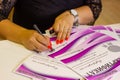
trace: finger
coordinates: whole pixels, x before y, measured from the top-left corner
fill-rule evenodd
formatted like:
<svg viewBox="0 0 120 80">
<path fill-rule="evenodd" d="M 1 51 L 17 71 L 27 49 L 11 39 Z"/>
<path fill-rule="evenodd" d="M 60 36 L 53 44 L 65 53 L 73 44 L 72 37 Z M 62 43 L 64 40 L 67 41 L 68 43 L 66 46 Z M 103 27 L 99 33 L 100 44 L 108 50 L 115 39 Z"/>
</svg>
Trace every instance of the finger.
<svg viewBox="0 0 120 80">
<path fill-rule="evenodd" d="M 66 25 L 63 30 L 62 37 L 61 37 L 63 41 L 64 41 L 67 36 L 69 29 L 70 31 L 69 26 Z"/>
<path fill-rule="evenodd" d="M 37 52 L 37 48 L 32 44 L 32 41 L 31 44 L 26 45 L 26 48 L 30 50 L 35 51 Z"/>
<path fill-rule="evenodd" d="M 33 46 L 36 47 L 32 50 L 35 51 L 37 53 L 42 52 L 38 50 L 37 47 Z"/>
<path fill-rule="evenodd" d="M 36 50 L 36 47 L 32 44 L 31 44 L 26 47 L 30 50 Z"/>
<path fill-rule="evenodd" d="M 44 35 L 42 38 L 44 39 L 40 39 L 38 35 L 37 39 L 38 41 L 39 42 L 45 46 L 49 49 L 53 48 L 52 47 L 52 45 L 49 37 Z"/>
<path fill-rule="evenodd" d="M 47 36 L 45 36 L 46 40 L 48 45 L 46 46 L 50 46 L 51 44 L 50 38 Z"/>
<path fill-rule="evenodd" d="M 71 30 L 71 28 L 67 30 L 67 34 L 66 35 L 65 40 L 68 40 L 70 36 Z"/>
<path fill-rule="evenodd" d="M 38 41 L 39 40 L 33 39 L 33 45 L 34 45 L 36 49 L 34 49 L 41 52 L 42 51 L 48 50 L 47 46 Z"/>
<path fill-rule="evenodd" d="M 59 31 L 59 23 L 57 22 L 55 22 L 52 27 L 57 34 Z"/>
<path fill-rule="evenodd" d="M 64 24 L 65 23 L 59 25 L 59 31 L 57 36 L 57 40 L 61 41 L 62 39 L 63 32 L 64 28 Z"/>
<path fill-rule="evenodd" d="M 49 44 L 50 39 L 46 36 L 43 36 L 39 34 L 37 34 L 36 39 L 38 42 L 46 46 L 50 45 Z"/>
</svg>

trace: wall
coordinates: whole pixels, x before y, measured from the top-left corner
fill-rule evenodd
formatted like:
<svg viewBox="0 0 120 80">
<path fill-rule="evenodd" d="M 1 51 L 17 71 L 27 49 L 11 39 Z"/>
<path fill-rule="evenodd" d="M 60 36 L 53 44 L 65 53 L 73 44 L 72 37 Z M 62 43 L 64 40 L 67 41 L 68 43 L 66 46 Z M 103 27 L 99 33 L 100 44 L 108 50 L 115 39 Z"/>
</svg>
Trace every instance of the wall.
<svg viewBox="0 0 120 80">
<path fill-rule="evenodd" d="M 111 24 L 120 23 L 120 0 L 102 0 L 103 8 L 102 12 L 100 16 L 96 22 L 95 25 L 104 25 Z"/>
</svg>

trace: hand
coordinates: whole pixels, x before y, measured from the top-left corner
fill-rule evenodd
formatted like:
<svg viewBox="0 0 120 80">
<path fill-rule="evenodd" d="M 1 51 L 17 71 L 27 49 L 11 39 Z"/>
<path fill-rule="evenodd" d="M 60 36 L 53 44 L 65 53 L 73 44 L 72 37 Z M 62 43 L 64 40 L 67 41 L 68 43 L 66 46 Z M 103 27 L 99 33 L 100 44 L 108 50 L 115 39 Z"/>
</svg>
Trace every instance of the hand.
<svg viewBox="0 0 120 80">
<path fill-rule="evenodd" d="M 57 38 L 56 43 L 58 44 L 63 42 L 63 41 L 68 39 L 70 35 L 73 24 L 74 20 L 74 17 L 67 11 L 63 13 L 56 18 L 54 23 L 52 27 L 57 34 Z"/>
<path fill-rule="evenodd" d="M 20 38 L 20 42 L 27 48 L 31 50 L 34 50 L 39 52 L 43 51 L 48 50 L 48 46 L 50 46 L 50 39 L 46 36 L 44 36 L 44 37 L 37 32 L 38 31 L 32 30 L 25 30 L 21 32 Z"/>
</svg>

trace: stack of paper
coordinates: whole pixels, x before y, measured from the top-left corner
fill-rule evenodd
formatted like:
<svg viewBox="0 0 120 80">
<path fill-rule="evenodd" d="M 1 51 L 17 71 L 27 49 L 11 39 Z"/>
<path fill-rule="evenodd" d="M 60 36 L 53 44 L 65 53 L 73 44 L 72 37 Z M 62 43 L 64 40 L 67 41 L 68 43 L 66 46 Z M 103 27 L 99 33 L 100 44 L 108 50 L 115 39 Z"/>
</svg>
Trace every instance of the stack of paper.
<svg viewBox="0 0 120 80">
<path fill-rule="evenodd" d="M 55 41 L 56 39 L 56 37 L 51 37 L 51 42 L 52 40 L 53 47 L 55 50 L 51 52 L 47 51 L 43 52 L 39 54 L 34 54 L 30 56 L 19 65 L 15 71 L 17 73 L 31 78 L 35 78 L 41 80 L 81 80 L 84 78 L 83 77 L 88 80 L 109 80 L 111 76 L 112 75 L 120 71 L 120 27 L 113 27 L 115 28 L 108 26 L 94 26 L 87 28 L 83 28 L 77 27 L 72 29 L 71 35 L 68 41 L 64 41 L 62 44 L 56 45 Z"/>
</svg>

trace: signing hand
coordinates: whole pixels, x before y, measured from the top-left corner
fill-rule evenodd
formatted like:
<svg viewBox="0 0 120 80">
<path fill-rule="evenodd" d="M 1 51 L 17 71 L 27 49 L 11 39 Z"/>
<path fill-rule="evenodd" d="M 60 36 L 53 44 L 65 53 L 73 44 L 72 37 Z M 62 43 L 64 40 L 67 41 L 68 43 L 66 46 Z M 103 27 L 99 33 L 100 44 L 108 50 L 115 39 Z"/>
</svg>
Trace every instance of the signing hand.
<svg viewBox="0 0 120 80">
<path fill-rule="evenodd" d="M 46 36 L 44 36 L 44 37 L 37 32 L 38 31 L 32 30 L 25 30 L 21 32 L 20 38 L 20 42 L 27 48 L 31 50 L 34 50 L 39 52 L 43 51 L 48 50 L 48 46 L 50 46 L 50 39 Z"/>
</svg>

